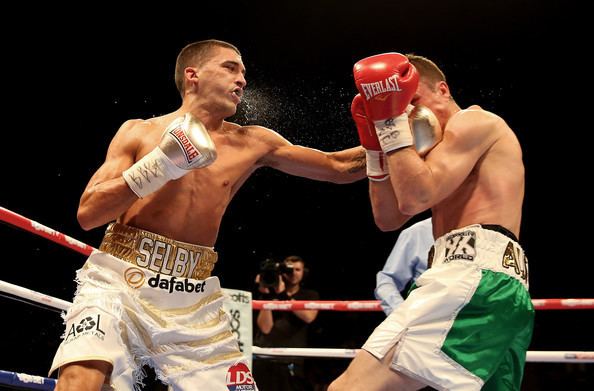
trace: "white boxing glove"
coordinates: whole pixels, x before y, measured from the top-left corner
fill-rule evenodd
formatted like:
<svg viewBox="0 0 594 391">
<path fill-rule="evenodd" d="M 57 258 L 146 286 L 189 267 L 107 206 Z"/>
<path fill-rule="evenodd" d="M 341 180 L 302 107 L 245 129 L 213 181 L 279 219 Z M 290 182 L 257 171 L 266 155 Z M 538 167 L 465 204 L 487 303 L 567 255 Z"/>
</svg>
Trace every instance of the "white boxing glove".
<svg viewBox="0 0 594 391">
<path fill-rule="evenodd" d="M 176 118 L 166 129 L 163 134 L 159 145 L 129 168 L 122 173 L 124 179 L 133 192 L 141 199 L 158 190 L 169 181 L 180 178 L 192 169 L 208 166 L 215 161 L 217 155 L 214 143 L 204 125 L 190 113 L 186 113 L 183 117 Z"/>
<path fill-rule="evenodd" d="M 435 115 L 431 110 L 424 106 L 417 106 L 413 108 L 409 114 L 414 142 L 415 149 L 420 156 L 423 157 L 443 139 L 443 131 L 439 122 Z"/>
<path fill-rule="evenodd" d="M 424 157 L 436 144 L 440 142 L 443 136 L 443 131 L 439 122 L 435 115 L 431 110 L 424 106 L 415 106 L 409 105 L 404 113 L 397 117 L 382 121 L 378 121 L 374 123 L 382 149 L 385 153 L 408 146 L 414 145 L 415 149 L 420 156 Z"/>
</svg>

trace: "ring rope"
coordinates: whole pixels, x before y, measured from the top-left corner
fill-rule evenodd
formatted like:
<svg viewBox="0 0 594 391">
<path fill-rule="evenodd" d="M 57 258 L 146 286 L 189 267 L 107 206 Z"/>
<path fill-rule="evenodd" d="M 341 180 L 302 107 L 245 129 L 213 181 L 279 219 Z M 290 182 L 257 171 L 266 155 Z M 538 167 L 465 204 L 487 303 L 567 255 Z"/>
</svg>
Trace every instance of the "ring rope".
<svg viewBox="0 0 594 391">
<path fill-rule="evenodd" d="M 252 304 L 253 310 L 259 310 L 263 309 L 284 311 L 309 310 L 350 311 L 354 312 L 369 311 L 381 311 L 380 301 L 375 300 L 353 301 L 323 301 L 325 300 L 313 301 L 296 300 L 286 301 L 275 301 L 253 300 Z M 73 303 L 0 280 L 0 291 L 28 300 L 65 311 Z M 548 310 L 579 310 L 594 309 L 594 299 L 532 299 L 535 309 Z"/>
<path fill-rule="evenodd" d="M 45 390 L 49 391 L 54 390 L 57 382 L 56 379 L 49 378 L 8 371 L 0 370 L 0 384 L 12 386 L 16 386 L 29 389 L 40 390 Z"/>
<path fill-rule="evenodd" d="M 84 255 L 89 256 L 95 248 L 80 241 L 32 220 L 0 206 L 0 220 L 12 225 L 30 232 L 69 248 Z"/>
<path fill-rule="evenodd" d="M 259 355 L 313 357 L 346 358 L 353 358 L 358 349 L 321 349 L 299 348 L 264 348 L 253 346 L 253 354 Z M 528 351 L 527 356 L 527 361 L 532 362 L 594 362 L 594 352 L 582 351 L 571 352 L 569 351 Z M 28 289 L 17 286 L 0 280 L 0 291 L 5 292 L 60 309 L 65 310 L 72 304 L 70 302 L 59 299 Z M 311 309 L 316 308 L 311 306 L 304 307 L 305 304 L 316 304 L 315 302 L 301 301 L 294 301 L 292 302 L 298 304 L 297 308 L 304 309 Z M 277 302 L 265 302 L 264 306 L 279 303 Z M 342 302 L 336 302 L 343 306 L 348 303 Z M 328 309 L 328 305 L 324 305 L 321 309 Z M 288 309 L 286 306 L 281 309 Z"/>
<path fill-rule="evenodd" d="M 333 358 L 353 358 L 360 349 L 344 349 L 322 348 L 265 348 L 253 346 L 252 353 L 259 356 L 283 356 L 306 357 Z M 527 351 L 526 362 L 552 362 L 581 363 L 594 363 L 594 351 Z"/>
<path fill-rule="evenodd" d="M 319 310 L 342 311 L 382 311 L 380 301 L 375 300 L 353 301 L 326 301 L 322 300 L 314 301 L 295 300 L 285 301 L 275 301 L 253 300 L 253 309 L 259 310 L 263 309 L 272 310 L 288 311 L 303 310 Z M 594 299 L 589 298 L 575 299 L 556 299 L 531 299 L 535 309 L 542 310 L 579 310 L 594 309 Z"/>
<path fill-rule="evenodd" d="M 64 300 L 43 294 L 23 287 L 0 280 L 0 291 L 11 295 L 20 297 L 30 301 L 42 304 L 46 306 L 66 311 L 73 303 Z"/>
<path fill-rule="evenodd" d="M 374 300 L 352 301 L 269 301 L 253 300 L 253 309 L 265 309 L 289 311 L 306 309 L 319 310 L 346 311 L 381 311 L 380 301 Z M 80 253 L 88 256 L 96 249 L 80 241 L 14 212 L 0 206 L 0 220 L 23 229 L 69 248 Z M 541 310 L 565 310 L 594 309 L 594 298 L 574 298 L 570 299 L 533 299 L 532 302 L 535 308 Z"/>
<path fill-rule="evenodd" d="M 263 357 L 289 357 L 344 358 L 349 359 L 354 357 L 360 349 L 342 349 L 320 348 L 265 348 L 254 346 L 252 348 L 252 354 Z M 582 351 L 527 351 L 526 362 L 551 363 L 594 363 L 594 352 Z M 0 384 L 23 387 L 31 389 L 52 391 L 57 383 L 55 379 L 42 377 L 7 371 L 0 370 Z"/>
</svg>

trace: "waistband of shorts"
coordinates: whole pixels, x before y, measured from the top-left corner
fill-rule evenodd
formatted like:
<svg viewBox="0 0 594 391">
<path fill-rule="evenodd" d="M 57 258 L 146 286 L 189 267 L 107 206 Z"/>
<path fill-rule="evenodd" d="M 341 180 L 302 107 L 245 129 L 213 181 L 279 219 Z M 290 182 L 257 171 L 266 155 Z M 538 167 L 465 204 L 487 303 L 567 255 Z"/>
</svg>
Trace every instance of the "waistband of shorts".
<svg viewBox="0 0 594 391">
<path fill-rule="evenodd" d="M 515 234 L 506 228 L 500 225 L 496 224 L 480 224 L 481 228 L 498 232 L 506 236 L 514 241 L 519 243 L 519 241 Z"/>
<path fill-rule="evenodd" d="M 447 264 L 451 262 L 466 263 L 481 268 L 504 273 L 518 280 L 528 289 L 528 261 L 523 249 L 517 241 L 513 233 L 499 225 L 484 225 L 476 224 L 451 231 L 436 239 L 435 243 L 430 252 L 431 267 Z"/>
<path fill-rule="evenodd" d="M 115 222 L 109 224 L 99 250 L 112 255 L 122 260 L 143 268 L 159 273 L 186 278 L 193 278 L 199 280 L 203 280 L 209 277 L 218 259 L 217 253 L 211 248 L 174 240 L 152 232 Z"/>
</svg>

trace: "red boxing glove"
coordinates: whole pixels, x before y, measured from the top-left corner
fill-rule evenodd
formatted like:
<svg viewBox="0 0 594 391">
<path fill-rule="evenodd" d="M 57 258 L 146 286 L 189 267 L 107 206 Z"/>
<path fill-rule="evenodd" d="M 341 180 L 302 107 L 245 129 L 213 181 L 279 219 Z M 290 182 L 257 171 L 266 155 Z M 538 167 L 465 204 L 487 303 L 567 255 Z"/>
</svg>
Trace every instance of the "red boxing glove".
<svg viewBox="0 0 594 391">
<path fill-rule="evenodd" d="M 367 117 L 364 105 L 364 100 L 360 94 L 357 94 L 352 101 L 351 110 L 352 117 L 356 125 L 358 132 L 361 144 L 366 150 L 366 166 L 368 178 L 373 181 L 382 181 L 388 179 L 388 168 L 384 153 L 381 148 L 373 123 Z"/>
<path fill-rule="evenodd" d="M 365 98 L 364 104 L 368 117 L 374 124 L 383 151 L 387 152 L 413 144 L 408 117 L 405 111 L 417 90 L 419 79 L 418 71 L 408 60 L 406 56 L 398 53 L 387 53 L 368 57 L 355 63 L 353 72 L 356 86 L 360 93 Z"/>
<path fill-rule="evenodd" d="M 363 97 L 359 94 L 357 94 L 352 101 L 351 110 L 352 117 L 357 127 L 358 132 L 361 144 L 366 150 L 382 151 L 376 132 L 375 131 L 373 122 L 369 121 L 365 110 Z"/>
</svg>

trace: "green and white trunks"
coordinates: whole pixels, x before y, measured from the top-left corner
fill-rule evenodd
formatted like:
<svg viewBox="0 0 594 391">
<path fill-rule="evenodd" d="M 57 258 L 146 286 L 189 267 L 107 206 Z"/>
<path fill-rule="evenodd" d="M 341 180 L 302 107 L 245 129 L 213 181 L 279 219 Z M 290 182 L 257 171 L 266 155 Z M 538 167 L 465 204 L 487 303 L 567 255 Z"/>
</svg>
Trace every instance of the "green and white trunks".
<svg viewBox="0 0 594 391">
<path fill-rule="evenodd" d="M 421 381 L 438 390 L 520 390 L 526 354 L 533 330 L 534 310 L 528 290 L 528 263 L 523 251 L 512 233 L 499 226 L 472 225 L 452 231 L 436 240 L 430 258 L 430 269 L 420 276 L 407 299 L 376 329 L 362 348 L 381 360 L 396 345 L 390 368 Z"/>
</svg>

